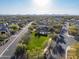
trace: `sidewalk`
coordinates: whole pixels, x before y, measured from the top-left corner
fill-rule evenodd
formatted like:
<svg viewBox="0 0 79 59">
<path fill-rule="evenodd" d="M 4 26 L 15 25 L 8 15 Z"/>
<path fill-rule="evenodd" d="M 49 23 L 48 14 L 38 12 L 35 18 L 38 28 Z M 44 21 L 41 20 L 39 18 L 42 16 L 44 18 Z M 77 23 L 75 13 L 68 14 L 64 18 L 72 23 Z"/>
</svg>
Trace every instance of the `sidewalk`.
<svg viewBox="0 0 79 59">
<path fill-rule="evenodd" d="M 44 54 L 48 49 L 52 41 L 51 37 L 47 43 L 47 47 L 45 48 L 43 53 L 41 54 Z"/>
</svg>

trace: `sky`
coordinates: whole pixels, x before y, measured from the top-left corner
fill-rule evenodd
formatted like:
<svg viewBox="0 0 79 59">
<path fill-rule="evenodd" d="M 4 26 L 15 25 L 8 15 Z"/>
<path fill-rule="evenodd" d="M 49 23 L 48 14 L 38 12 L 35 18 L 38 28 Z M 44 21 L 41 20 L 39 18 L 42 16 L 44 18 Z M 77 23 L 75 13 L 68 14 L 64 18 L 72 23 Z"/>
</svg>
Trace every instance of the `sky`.
<svg viewBox="0 0 79 59">
<path fill-rule="evenodd" d="M 0 14 L 12 14 L 10 15 L 14 14 L 12 15 L 19 14 L 24 14 L 22 15 L 31 14 L 64 14 L 75 15 L 79 15 L 79 6 L 78 8 L 79 4 L 79 0 L 0 0 Z"/>
</svg>

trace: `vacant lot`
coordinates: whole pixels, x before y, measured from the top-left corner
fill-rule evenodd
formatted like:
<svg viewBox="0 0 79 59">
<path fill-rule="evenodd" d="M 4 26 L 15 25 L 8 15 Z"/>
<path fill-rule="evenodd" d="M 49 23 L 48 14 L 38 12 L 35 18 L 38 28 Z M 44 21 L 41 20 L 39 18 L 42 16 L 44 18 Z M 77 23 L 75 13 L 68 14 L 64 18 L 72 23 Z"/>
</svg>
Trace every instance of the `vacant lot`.
<svg viewBox="0 0 79 59">
<path fill-rule="evenodd" d="M 43 51 L 45 47 L 47 42 L 48 42 L 49 38 L 48 36 L 41 36 L 43 35 L 39 36 L 35 36 L 35 32 L 32 32 L 31 36 L 28 42 L 28 44 L 26 44 L 27 48 L 27 51 L 30 57 L 28 58 L 31 59 L 32 58 L 33 59 L 37 58 L 39 56 L 40 57 L 41 56 Z"/>
</svg>

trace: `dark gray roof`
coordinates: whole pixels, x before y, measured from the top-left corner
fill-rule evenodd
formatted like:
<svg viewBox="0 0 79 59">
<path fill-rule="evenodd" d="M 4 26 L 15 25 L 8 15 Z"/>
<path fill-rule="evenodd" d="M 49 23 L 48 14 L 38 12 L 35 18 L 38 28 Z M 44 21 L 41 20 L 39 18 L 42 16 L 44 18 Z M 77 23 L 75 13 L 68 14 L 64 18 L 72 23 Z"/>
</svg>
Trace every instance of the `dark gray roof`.
<svg viewBox="0 0 79 59">
<path fill-rule="evenodd" d="M 7 24 L 0 24 L 0 31 L 4 32 L 8 32 L 9 31 L 8 26 Z"/>
<path fill-rule="evenodd" d="M 37 33 L 44 34 L 48 34 L 49 32 L 48 27 L 38 27 L 37 29 Z"/>
<path fill-rule="evenodd" d="M 48 33 L 48 28 L 46 27 L 40 27 L 39 26 L 38 31 L 47 31 Z"/>
</svg>

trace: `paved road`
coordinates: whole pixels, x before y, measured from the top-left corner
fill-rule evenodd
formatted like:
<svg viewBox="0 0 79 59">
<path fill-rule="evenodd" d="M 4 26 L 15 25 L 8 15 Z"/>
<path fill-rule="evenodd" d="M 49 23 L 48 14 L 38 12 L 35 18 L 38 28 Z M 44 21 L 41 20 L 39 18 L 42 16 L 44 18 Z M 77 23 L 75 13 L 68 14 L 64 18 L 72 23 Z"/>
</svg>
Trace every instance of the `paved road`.
<svg viewBox="0 0 79 59">
<path fill-rule="evenodd" d="M 18 43 L 21 39 L 21 38 L 24 34 L 28 32 L 28 28 L 31 24 L 33 22 L 31 22 L 23 28 L 19 33 L 11 37 L 10 38 L 10 39 L 4 46 L 0 47 L 0 59 L 10 59 L 11 57 L 11 55 L 12 57 L 14 53 Z"/>
</svg>

